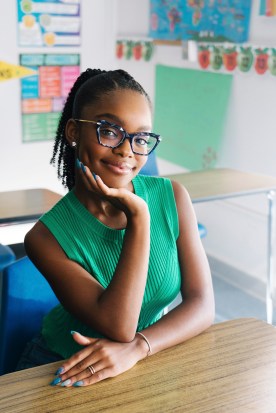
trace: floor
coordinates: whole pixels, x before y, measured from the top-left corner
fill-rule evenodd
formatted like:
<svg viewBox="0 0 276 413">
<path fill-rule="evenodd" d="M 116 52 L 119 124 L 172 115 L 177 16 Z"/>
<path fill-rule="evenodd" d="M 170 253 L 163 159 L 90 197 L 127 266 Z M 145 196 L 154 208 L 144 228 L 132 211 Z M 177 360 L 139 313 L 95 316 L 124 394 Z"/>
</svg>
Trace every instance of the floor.
<svg viewBox="0 0 276 413">
<path fill-rule="evenodd" d="M 215 296 L 216 312 L 215 322 L 219 322 L 234 318 L 249 317 L 254 317 L 266 321 L 265 290 L 265 285 L 248 277 L 243 274 L 239 274 L 235 271 L 223 268 L 215 261 L 209 257 L 209 261 L 211 269 Z M 24 256 L 25 252 L 22 244 L 16 244 L 11 246 L 18 258 Z M 179 301 L 179 297 L 173 304 L 174 307 Z"/>
<path fill-rule="evenodd" d="M 233 270 L 234 269 L 222 267 L 218 262 L 209 257 L 208 257 L 211 269 L 215 300 L 216 311 L 215 318 L 216 323 L 236 318 L 251 317 L 266 321 L 265 284 L 259 281 Z M 177 297 L 170 307 L 170 309 L 179 303 L 181 297 Z M 276 315 L 276 307 L 274 313 Z"/>
<path fill-rule="evenodd" d="M 215 322 L 219 322 L 234 318 L 253 317 L 266 321 L 266 310 L 265 301 L 261 300 L 249 293 L 227 282 L 222 278 L 219 275 L 213 274 L 213 283 L 215 296 L 216 310 L 216 315 Z"/>
</svg>

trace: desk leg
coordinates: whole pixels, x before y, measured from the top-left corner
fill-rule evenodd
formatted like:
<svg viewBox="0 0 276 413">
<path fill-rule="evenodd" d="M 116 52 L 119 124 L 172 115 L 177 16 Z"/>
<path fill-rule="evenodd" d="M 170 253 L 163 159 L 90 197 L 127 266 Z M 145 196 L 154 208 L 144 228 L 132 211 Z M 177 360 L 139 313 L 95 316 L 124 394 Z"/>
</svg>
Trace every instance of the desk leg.
<svg viewBox="0 0 276 413">
<path fill-rule="evenodd" d="M 275 191 L 271 190 L 267 194 L 269 204 L 268 219 L 268 250 L 267 275 L 266 298 L 266 302 L 267 322 L 272 325 L 273 322 L 273 305 L 274 283 L 274 264 L 275 252 L 274 254 L 275 246 Z"/>
</svg>

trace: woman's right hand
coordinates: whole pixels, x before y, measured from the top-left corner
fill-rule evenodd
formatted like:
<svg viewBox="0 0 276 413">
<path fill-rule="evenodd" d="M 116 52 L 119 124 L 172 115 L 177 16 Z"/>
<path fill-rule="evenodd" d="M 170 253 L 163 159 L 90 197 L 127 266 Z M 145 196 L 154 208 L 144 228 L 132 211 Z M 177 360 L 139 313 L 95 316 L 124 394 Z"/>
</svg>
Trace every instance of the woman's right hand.
<svg viewBox="0 0 276 413">
<path fill-rule="evenodd" d="M 130 369 L 140 360 L 146 357 L 148 350 L 147 343 L 137 335 L 134 340 L 128 343 L 122 343 L 116 342 L 106 339 L 97 339 L 84 336 L 77 332 L 72 332 L 74 340 L 84 348 L 70 357 L 57 371 L 57 378 L 53 380 L 52 385 L 60 385 L 64 387 L 69 387 L 73 386 L 77 387 L 90 385 L 110 377 L 114 377 Z"/>
<path fill-rule="evenodd" d="M 90 169 L 82 164 L 83 166 L 79 169 L 81 174 L 83 175 L 83 179 L 87 189 L 96 193 L 103 199 L 111 203 L 115 207 L 120 210 L 121 210 L 126 214 L 127 218 L 132 218 L 136 216 L 136 215 L 145 214 L 149 217 L 148 207 L 146 202 L 144 200 L 125 188 L 111 188 L 106 185 L 103 181 L 100 176 L 91 173 Z"/>
</svg>

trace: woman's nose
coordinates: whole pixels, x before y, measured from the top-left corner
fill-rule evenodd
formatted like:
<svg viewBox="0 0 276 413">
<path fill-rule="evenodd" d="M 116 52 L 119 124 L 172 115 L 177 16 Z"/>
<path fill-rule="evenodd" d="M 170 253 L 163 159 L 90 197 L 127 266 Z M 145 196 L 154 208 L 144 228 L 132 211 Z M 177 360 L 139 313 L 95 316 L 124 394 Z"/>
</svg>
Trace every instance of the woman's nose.
<svg viewBox="0 0 276 413">
<path fill-rule="evenodd" d="M 130 141 L 127 137 L 123 142 L 122 144 L 115 148 L 113 148 L 114 153 L 118 154 L 124 157 L 131 156 L 133 156 L 133 152 L 131 146 Z"/>
</svg>

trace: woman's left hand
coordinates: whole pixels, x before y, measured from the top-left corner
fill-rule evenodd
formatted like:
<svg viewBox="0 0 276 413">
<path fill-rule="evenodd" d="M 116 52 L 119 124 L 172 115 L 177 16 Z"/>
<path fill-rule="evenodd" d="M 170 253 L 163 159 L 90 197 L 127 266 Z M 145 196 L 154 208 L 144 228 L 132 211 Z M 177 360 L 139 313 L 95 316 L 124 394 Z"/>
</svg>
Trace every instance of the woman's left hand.
<svg viewBox="0 0 276 413">
<path fill-rule="evenodd" d="M 122 343 L 116 342 L 106 339 L 98 339 L 86 337 L 74 331 L 73 338 L 79 344 L 86 347 L 75 354 L 63 363 L 62 367 L 57 370 L 57 378 L 53 380 L 52 385 L 59 384 L 66 387 L 73 386 L 86 386 L 108 378 L 116 376 L 130 369 L 140 360 L 146 356 L 147 349 L 138 336 L 131 343 Z"/>
</svg>

